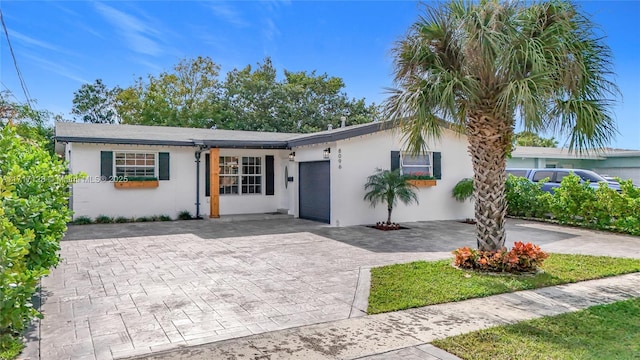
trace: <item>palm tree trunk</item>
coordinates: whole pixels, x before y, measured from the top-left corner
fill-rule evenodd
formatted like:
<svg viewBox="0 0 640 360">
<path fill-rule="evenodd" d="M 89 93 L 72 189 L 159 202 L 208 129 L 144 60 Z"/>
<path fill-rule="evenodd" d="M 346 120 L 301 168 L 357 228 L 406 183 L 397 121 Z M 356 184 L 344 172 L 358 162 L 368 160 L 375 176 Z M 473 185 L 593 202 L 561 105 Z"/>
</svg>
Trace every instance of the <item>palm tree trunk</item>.
<svg viewBox="0 0 640 360">
<path fill-rule="evenodd" d="M 388 212 L 387 225 L 390 225 L 391 223 L 391 218 L 392 208 L 390 207 L 388 207 Z"/>
<path fill-rule="evenodd" d="M 507 154 L 510 149 L 513 130 L 508 119 L 501 119 L 488 111 L 470 114 L 467 126 L 467 134 L 469 142 L 468 150 L 472 158 L 474 173 L 476 232 L 477 243 L 478 249 L 486 251 L 495 251 L 500 249 L 504 246 L 506 238 L 505 227 L 505 217 L 507 209 L 506 194 L 506 162 Z"/>
</svg>

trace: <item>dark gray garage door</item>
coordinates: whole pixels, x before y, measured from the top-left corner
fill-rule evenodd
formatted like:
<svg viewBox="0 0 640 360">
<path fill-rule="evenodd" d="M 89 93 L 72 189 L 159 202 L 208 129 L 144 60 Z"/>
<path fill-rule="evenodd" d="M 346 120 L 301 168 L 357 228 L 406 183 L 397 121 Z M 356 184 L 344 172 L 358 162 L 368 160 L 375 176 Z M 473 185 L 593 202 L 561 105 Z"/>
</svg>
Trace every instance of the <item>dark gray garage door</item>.
<svg viewBox="0 0 640 360">
<path fill-rule="evenodd" d="M 301 162 L 299 165 L 299 217 L 306 219 L 328 223 L 330 223 L 330 170 L 329 161 L 320 161 L 318 162 Z"/>
</svg>

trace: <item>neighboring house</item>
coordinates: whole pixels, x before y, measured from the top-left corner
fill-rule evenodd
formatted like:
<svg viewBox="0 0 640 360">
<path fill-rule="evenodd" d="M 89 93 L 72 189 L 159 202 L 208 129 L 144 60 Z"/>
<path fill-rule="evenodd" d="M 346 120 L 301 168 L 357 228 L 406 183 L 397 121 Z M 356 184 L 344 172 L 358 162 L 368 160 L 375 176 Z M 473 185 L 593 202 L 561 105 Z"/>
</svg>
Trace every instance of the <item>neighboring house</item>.
<svg viewBox="0 0 640 360">
<path fill-rule="evenodd" d="M 467 218 L 473 215 L 473 204 L 456 202 L 451 196 L 451 190 L 458 181 L 473 174 L 465 137 L 445 129 L 442 140 L 429 143 L 429 153 L 411 159 L 403 152 L 401 135 L 391 129 L 388 122 L 374 123 L 344 127 L 312 134 L 299 134 L 125 125 L 66 123 L 56 123 L 56 150 L 68 160 L 70 172 L 86 172 L 87 179 L 73 185 L 70 202 L 76 217 L 85 216 L 94 218 L 100 215 L 134 217 L 166 214 L 175 217 L 180 211 L 187 210 L 190 214 L 216 218 L 222 215 L 279 212 L 341 226 L 374 223 L 385 219 L 386 209 L 383 204 L 373 208 L 364 199 L 366 178 L 378 168 L 387 169 L 400 167 L 409 170 L 408 160 L 412 161 L 411 169 L 430 173 L 439 179 L 436 186 L 419 189 L 419 205 L 400 205 L 393 211 L 393 220 L 400 222 Z M 142 182 L 130 181 L 124 184 L 116 181 L 124 177 L 158 179 L 148 188 L 140 188 Z"/>
<path fill-rule="evenodd" d="M 531 147 L 516 146 L 511 158 L 507 160 L 507 167 L 514 168 L 571 168 L 592 170 L 603 176 L 619 177 L 623 179 L 632 179 L 635 185 L 640 185 L 640 150 L 605 149 L 597 152 L 593 152 L 578 154 L 574 152 L 569 153 L 567 149 L 561 148 Z"/>
</svg>

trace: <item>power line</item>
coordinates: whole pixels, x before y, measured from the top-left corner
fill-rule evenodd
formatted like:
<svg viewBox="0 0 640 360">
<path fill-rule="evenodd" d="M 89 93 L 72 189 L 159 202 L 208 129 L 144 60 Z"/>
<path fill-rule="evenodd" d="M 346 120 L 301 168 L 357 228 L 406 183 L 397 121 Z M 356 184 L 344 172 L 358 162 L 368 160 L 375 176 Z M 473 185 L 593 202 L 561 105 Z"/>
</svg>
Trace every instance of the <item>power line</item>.
<svg viewBox="0 0 640 360">
<path fill-rule="evenodd" d="M 1 9 L 0 10 L 0 21 L 2 24 L 9 48 L 19 80 L 28 105 L 31 108 L 30 94 L 29 93 L 25 82 L 21 72 L 18 66 L 16 58 L 10 41 L 8 32 Z"/>
</svg>

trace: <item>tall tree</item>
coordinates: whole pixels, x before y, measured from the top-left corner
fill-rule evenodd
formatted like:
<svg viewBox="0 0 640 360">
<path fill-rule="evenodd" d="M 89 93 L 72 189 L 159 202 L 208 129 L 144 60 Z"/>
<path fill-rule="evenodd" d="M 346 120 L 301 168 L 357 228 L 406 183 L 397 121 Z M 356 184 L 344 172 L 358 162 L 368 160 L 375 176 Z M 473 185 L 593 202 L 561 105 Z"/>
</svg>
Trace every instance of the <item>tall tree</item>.
<svg viewBox="0 0 640 360">
<path fill-rule="evenodd" d="M 533 132 L 529 131 L 522 131 L 514 135 L 515 145 L 520 146 L 545 147 L 558 147 L 558 141 L 554 137 L 548 138 L 544 138 Z"/>
<path fill-rule="evenodd" d="M 78 118 L 85 122 L 92 123 L 107 123 L 111 124 L 120 122 L 116 107 L 116 98 L 121 89 L 117 87 L 110 89 L 103 83 L 101 79 L 97 79 L 93 84 L 83 84 L 79 90 L 74 93 L 72 112 Z"/>
<path fill-rule="evenodd" d="M 507 155 L 511 150 L 516 119 L 520 120 L 526 130 L 537 132 L 556 130 L 570 137 L 569 149 L 581 151 L 607 144 L 617 131 L 609 109 L 612 101 L 618 94 L 617 88 L 608 78 L 612 73 L 610 49 L 594 31 L 594 23 L 572 3 L 560 0 L 541 3 L 484 1 L 478 2 L 455 1 L 435 7 L 427 6 L 425 14 L 411 26 L 406 36 L 394 46 L 396 88 L 386 102 L 387 114 L 399 124 L 412 151 L 425 150 L 427 138 L 442 136 L 442 120 L 448 121 L 467 135 L 474 173 L 476 232 L 478 247 L 483 250 L 497 250 L 505 244 L 504 220 L 506 212 L 505 184 Z"/>
<path fill-rule="evenodd" d="M 117 95 L 117 110 L 122 117 L 123 123 L 145 125 L 157 125 L 191 127 L 211 127 L 225 117 L 220 102 L 221 91 L 218 79 L 220 67 L 208 57 L 199 57 L 192 59 L 184 59 L 174 66 L 171 72 L 163 72 L 157 76 L 148 75 L 145 81 L 140 77 L 134 85 L 123 90 Z"/>
<path fill-rule="evenodd" d="M 346 117 L 349 125 L 370 122 L 378 119 L 379 115 L 378 107 L 374 104 L 367 105 L 364 99 L 349 99 L 342 90 L 346 86 L 341 78 L 331 77 L 326 74 L 317 75 L 315 71 L 309 72 L 304 71 L 296 72 L 284 71 L 284 79 L 278 80 L 277 72 L 268 56 L 254 68 L 250 65 L 240 70 L 236 69 L 228 73 L 224 85 L 226 105 L 232 115 L 222 124 L 224 128 L 247 130 L 291 132 L 312 132 L 326 130 L 329 124 L 335 127 L 339 126 L 342 116 Z"/>
<path fill-rule="evenodd" d="M 46 110 L 39 110 L 33 109 L 30 105 L 20 104 L 11 100 L 10 97 L 14 97 L 10 91 L 2 91 L 0 94 L 0 128 L 2 128 L 10 122 L 12 123 L 16 133 L 25 138 L 33 141 L 41 146 L 52 155 L 55 153 L 54 129 L 50 124 L 52 113 Z M 54 115 L 53 119 L 60 119 L 61 115 Z M 35 100 L 31 102 L 35 105 Z"/>
</svg>

